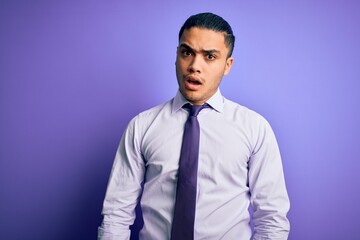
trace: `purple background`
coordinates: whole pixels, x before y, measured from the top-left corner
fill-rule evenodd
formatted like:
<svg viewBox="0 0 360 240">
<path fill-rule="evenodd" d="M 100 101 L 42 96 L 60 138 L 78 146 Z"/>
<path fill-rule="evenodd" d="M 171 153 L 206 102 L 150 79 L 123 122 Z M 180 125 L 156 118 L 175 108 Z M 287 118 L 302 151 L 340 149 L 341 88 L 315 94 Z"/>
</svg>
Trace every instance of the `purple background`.
<svg viewBox="0 0 360 240">
<path fill-rule="evenodd" d="M 121 135 L 129 120 L 138 113 L 173 97 L 177 90 L 174 67 L 178 30 L 189 15 L 199 12 L 212 11 L 221 15 L 232 25 L 237 39 L 234 55 L 235 62 L 230 75 L 223 79 L 222 92 L 227 98 L 252 108 L 267 118 L 274 128 L 282 152 L 285 174 L 292 207 L 289 216 L 292 227 L 290 239 L 360 239 L 359 223 L 360 181 L 360 125 L 360 4 L 356 1 L 320 1 L 316 0 L 282 1 L 259 0 L 255 1 L 93 1 L 0 1 L 0 239 L 13 240 L 33 239 L 37 240 L 94 239 L 101 220 L 100 212 L 113 159 Z"/>
</svg>

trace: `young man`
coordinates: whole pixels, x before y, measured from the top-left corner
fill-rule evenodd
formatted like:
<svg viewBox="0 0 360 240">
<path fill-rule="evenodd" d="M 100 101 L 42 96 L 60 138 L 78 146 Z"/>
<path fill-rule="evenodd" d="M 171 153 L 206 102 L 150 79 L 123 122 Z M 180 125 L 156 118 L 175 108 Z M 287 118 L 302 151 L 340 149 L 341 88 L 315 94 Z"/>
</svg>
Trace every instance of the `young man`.
<svg viewBox="0 0 360 240">
<path fill-rule="evenodd" d="M 286 216 L 289 209 L 289 201 L 285 185 L 280 154 L 272 129 L 265 119 L 256 113 L 223 97 L 220 92 L 219 86 L 223 76 L 228 74 L 233 62 L 232 53 L 235 38 L 229 24 L 222 18 L 211 13 L 203 13 L 189 17 L 179 32 L 179 44 L 177 49 L 176 72 L 179 90 L 176 96 L 170 101 L 139 114 L 129 124 L 121 140 L 115 159 L 103 207 L 104 220 L 99 230 L 99 239 L 130 239 L 129 226 L 133 224 L 135 216 L 135 207 L 140 200 L 143 214 L 144 226 L 140 233 L 140 239 L 150 240 L 179 239 L 187 240 L 192 239 L 287 239 L 289 231 L 289 223 Z M 253 233 L 249 224 L 250 216 L 248 209 L 251 204 L 252 209 Z M 202 108 L 201 104 L 205 106 L 200 112 L 193 110 Z M 192 192 L 189 198 L 187 192 Z"/>
</svg>

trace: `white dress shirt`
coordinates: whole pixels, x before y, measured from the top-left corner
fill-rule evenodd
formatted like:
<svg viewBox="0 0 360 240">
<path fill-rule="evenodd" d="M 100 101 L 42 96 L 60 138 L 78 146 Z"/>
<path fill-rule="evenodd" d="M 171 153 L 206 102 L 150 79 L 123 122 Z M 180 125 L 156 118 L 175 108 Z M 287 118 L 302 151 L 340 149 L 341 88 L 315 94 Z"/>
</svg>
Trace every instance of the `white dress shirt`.
<svg viewBox="0 0 360 240">
<path fill-rule="evenodd" d="M 281 158 L 276 140 L 270 125 L 263 117 L 249 109 L 224 98 L 219 90 L 207 102 L 212 108 L 203 109 L 198 116 L 200 127 L 200 139 L 195 226 L 195 239 L 208 239 L 212 240 L 287 239 L 289 231 L 289 222 L 286 216 L 289 209 L 289 201 L 284 180 Z M 184 126 L 188 116 L 187 110 L 182 108 L 187 101 L 179 91 L 174 99 L 141 113 L 132 119 L 122 137 L 114 162 L 104 202 L 102 214 L 104 218 L 98 232 L 99 240 L 107 239 L 128 240 L 130 236 L 129 226 L 133 224 L 135 217 L 135 208 L 142 192 L 141 203 L 144 222 L 144 226 L 140 232 L 140 239 L 151 240 L 165 240 L 170 238 L 176 190 L 178 166 Z M 249 207 L 250 203 L 253 210 L 252 219 L 255 231 L 251 231 Z M 143 191 L 140 185 L 144 182 Z"/>
</svg>

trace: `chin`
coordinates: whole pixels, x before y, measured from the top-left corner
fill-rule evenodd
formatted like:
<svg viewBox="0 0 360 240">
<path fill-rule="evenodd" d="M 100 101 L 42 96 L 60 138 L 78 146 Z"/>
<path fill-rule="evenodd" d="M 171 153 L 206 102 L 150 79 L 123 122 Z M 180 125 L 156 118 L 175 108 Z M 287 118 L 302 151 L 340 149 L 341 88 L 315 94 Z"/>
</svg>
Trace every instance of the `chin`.
<svg viewBox="0 0 360 240">
<path fill-rule="evenodd" d="M 197 98 L 193 96 L 185 96 L 187 100 L 194 104 L 196 104 L 197 105 L 200 101 L 201 103 L 201 99 Z"/>
</svg>

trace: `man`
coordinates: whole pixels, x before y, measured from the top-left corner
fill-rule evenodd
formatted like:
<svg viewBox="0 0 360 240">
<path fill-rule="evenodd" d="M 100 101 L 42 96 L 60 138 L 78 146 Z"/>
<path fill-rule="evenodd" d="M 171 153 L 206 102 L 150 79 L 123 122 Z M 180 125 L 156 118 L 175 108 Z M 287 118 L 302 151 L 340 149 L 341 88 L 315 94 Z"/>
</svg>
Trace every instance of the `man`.
<svg viewBox="0 0 360 240">
<path fill-rule="evenodd" d="M 139 238 L 149 240 L 180 239 L 232 239 L 288 239 L 289 223 L 286 215 L 289 209 L 289 202 L 284 180 L 281 159 L 275 137 L 267 121 L 256 113 L 223 97 L 220 92 L 219 86 L 223 76 L 228 74 L 232 66 L 233 60 L 232 54 L 235 38 L 229 24 L 222 18 L 211 13 L 202 13 L 189 17 L 180 30 L 176 61 L 176 73 L 179 89 L 177 95 L 170 101 L 139 114 L 129 124 L 121 140 L 115 159 L 103 207 L 104 220 L 99 230 L 99 239 L 130 239 L 129 226 L 133 224 L 135 216 L 135 207 L 140 200 L 143 214 L 144 225 Z M 196 122 L 198 137 L 191 137 L 186 140 L 189 119 Z M 184 204 L 180 199 L 194 188 L 195 193 Z M 204 107 L 196 116 L 189 117 L 189 109 Z M 186 175 L 188 170 L 195 172 L 194 182 L 188 185 L 184 182 L 194 177 Z M 191 151 L 186 150 L 186 146 L 195 148 L 195 156 L 182 157 Z M 251 205 L 254 231 L 251 231 L 249 207 Z M 187 162 L 186 158 L 195 159 Z M 201 139 L 193 142 L 193 138 Z"/>
</svg>

